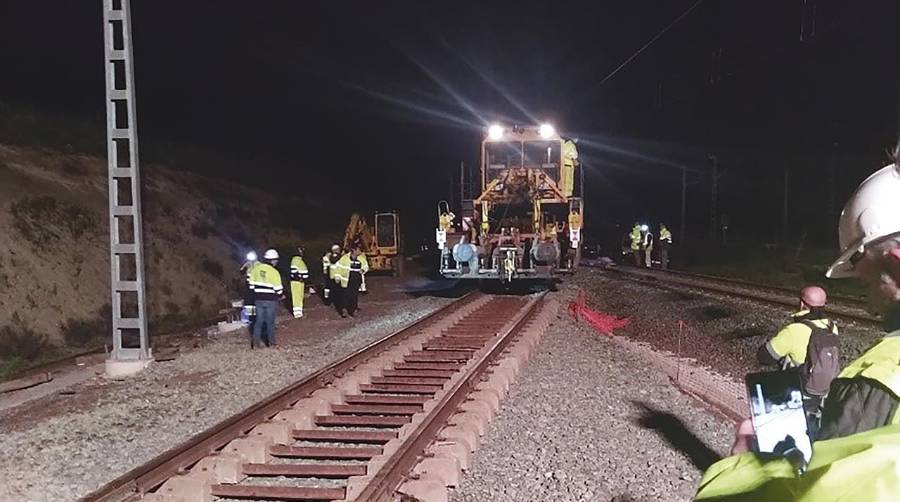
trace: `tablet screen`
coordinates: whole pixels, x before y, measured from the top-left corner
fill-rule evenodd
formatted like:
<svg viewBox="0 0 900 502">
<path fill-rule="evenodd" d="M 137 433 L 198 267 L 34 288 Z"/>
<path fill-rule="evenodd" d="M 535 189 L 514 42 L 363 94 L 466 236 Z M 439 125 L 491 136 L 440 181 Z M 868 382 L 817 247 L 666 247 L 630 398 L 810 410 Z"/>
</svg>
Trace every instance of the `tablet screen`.
<svg viewBox="0 0 900 502">
<path fill-rule="evenodd" d="M 799 449 L 809 463 L 812 453 L 811 442 L 808 433 L 807 419 L 803 404 L 803 396 L 801 391 L 799 374 L 795 371 L 775 371 L 748 374 L 746 380 L 752 420 L 755 432 L 757 452 L 783 454 L 793 448 Z"/>
</svg>

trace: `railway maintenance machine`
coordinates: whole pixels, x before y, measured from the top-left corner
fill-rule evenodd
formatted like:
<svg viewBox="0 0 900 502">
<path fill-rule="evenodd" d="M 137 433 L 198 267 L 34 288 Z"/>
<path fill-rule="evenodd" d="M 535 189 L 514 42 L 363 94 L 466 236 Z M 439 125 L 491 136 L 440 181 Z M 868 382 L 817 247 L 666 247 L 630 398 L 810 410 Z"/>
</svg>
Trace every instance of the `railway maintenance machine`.
<svg viewBox="0 0 900 502">
<path fill-rule="evenodd" d="M 374 216 L 374 233 L 365 220 L 358 212 L 352 215 L 345 233 L 343 244 L 345 250 L 350 250 L 353 244 L 358 244 L 366 255 L 370 272 L 389 272 L 396 276 L 402 275 L 403 263 L 404 259 L 401 252 L 401 242 L 399 226 L 399 216 L 397 211 L 377 212 Z"/>
<path fill-rule="evenodd" d="M 457 216 L 445 201 L 438 202 L 436 238 L 441 253 L 440 270 L 444 278 L 495 280 L 506 283 L 524 279 L 555 280 L 561 274 L 572 273 L 579 263 L 584 217 L 582 175 L 575 140 L 561 137 L 551 124 L 530 127 L 491 125 L 481 146 L 480 173 L 480 193 L 475 199 L 464 200 Z"/>
</svg>

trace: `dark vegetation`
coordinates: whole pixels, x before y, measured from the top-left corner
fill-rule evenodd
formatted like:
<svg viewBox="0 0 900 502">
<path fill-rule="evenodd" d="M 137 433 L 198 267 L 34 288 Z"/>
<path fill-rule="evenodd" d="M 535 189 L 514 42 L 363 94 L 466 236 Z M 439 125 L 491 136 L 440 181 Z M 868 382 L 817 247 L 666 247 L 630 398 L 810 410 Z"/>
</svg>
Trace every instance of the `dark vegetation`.
<svg viewBox="0 0 900 502">
<path fill-rule="evenodd" d="M 20 359 L 29 360 L 34 359 L 41 355 L 43 351 L 47 346 L 47 338 L 45 334 L 40 334 L 29 328 L 14 322 L 13 324 L 0 327 L 0 358 L 7 360 L 12 359 Z"/>
<path fill-rule="evenodd" d="M 215 227 L 206 222 L 200 222 L 198 223 L 194 223 L 191 227 L 191 233 L 198 238 L 205 239 L 212 235 L 218 233 Z"/>
<path fill-rule="evenodd" d="M 313 257 L 322 255 L 327 243 L 307 239 L 300 243 L 284 236 L 282 229 L 302 230 L 297 227 L 302 221 L 304 234 L 320 228 L 334 231 L 335 222 L 344 225 L 344 215 L 328 215 L 317 209 L 325 204 L 288 195 L 282 199 L 278 194 L 286 184 L 268 187 L 275 203 L 260 203 L 251 192 L 239 189 L 229 182 L 210 182 L 209 176 L 219 179 L 238 172 L 240 185 L 247 185 L 247 166 L 273 163 L 259 157 L 231 156 L 142 137 L 141 150 L 142 166 L 147 177 L 142 200 L 145 217 L 148 293 L 157 307 L 149 312 L 150 336 L 197 328 L 208 324 L 228 297 L 237 297 L 243 281 L 236 272 L 240 259 L 248 250 L 274 246 L 291 254 L 299 243 L 305 245 Z M 0 103 L 0 144 L 24 146 L 38 150 L 61 152 L 58 168 L 65 177 L 76 178 L 87 175 L 94 160 L 76 154 L 106 157 L 106 143 L 104 123 L 77 121 L 45 114 L 22 107 Z M 94 314 L 60 319 L 61 346 L 50 342 L 50 334 L 37 332 L 14 315 L 11 321 L 0 322 L 0 380 L 23 370 L 78 351 L 91 349 L 109 342 L 111 330 L 111 307 L 106 305 Z M 106 234 L 105 222 L 84 207 L 65 198 L 22 194 L 22 198 L 2 202 L 0 210 L 9 210 L 13 229 L 44 258 L 49 259 L 72 239 L 83 239 Z M 236 263 L 225 262 L 217 256 L 200 256 L 199 270 L 223 283 L 224 290 L 195 295 L 186 302 L 183 295 L 174 294 L 172 283 L 163 279 L 155 290 L 152 283 L 155 278 L 163 278 L 160 267 L 167 266 L 166 251 L 191 235 L 201 239 L 218 237 L 232 246 Z M 186 183 L 210 199 L 210 203 L 201 201 L 198 211 L 203 217 L 178 224 L 178 202 L 152 182 L 155 177 L 178 183 Z M 9 287 L 9 273 L 15 264 L 10 257 L 0 256 L 0 294 Z M 29 294 L 26 300 L 37 309 L 40 297 Z M 79 275 L 84 260 L 76 257 L 74 272 Z M 176 222 L 174 227 L 157 223 Z M 0 169 L 7 167 L 0 159 Z"/>
<path fill-rule="evenodd" d="M 734 243 L 727 246 L 716 246 L 695 242 L 685 246 L 677 246 L 672 253 L 672 268 L 704 274 L 731 277 L 759 283 L 796 288 L 812 284 L 820 285 L 830 293 L 848 296 L 863 296 L 863 289 L 857 281 L 837 280 L 827 280 L 824 275 L 826 269 L 838 254 L 837 245 L 812 247 L 799 245 L 785 246 L 764 246 L 747 243 Z"/>
<path fill-rule="evenodd" d="M 112 314 L 110 304 L 106 304 L 100 308 L 95 316 L 85 319 L 77 319 L 71 318 L 61 325 L 61 331 L 67 346 L 84 347 L 91 347 L 100 346 L 109 336 L 112 330 L 111 318 Z"/>
<path fill-rule="evenodd" d="M 63 160 L 61 165 L 63 173 L 74 177 L 87 175 L 89 171 L 87 167 L 77 158 L 68 157 Z"/>
<path fill-rule="evenodd" d="M 46 357 L 54 350 L 48 343 L 46 335 L 24 326 L 17 314 L 13 314 L 11 323 L 0 327 L 0 380 L 6 379 L 29 366 L 31 362 L 42 357 Z"/>
<path fill-rule="evenodd" d="M 27 240 L 39 249 L 52 244 L 62 238 L 68 236 L 77 239 L 85 235 L 99 232 L 99 221 L 89 210 L 80 206 L 58 201 L 54 198 L 49 196 L 27 196 L 11 204 L 10 210 L 15 228 Z"/>
<path fill-rule="evenodd" d="M 4 291 L 4 290 L 10 286 L 9 278 L 6 272 L 5 273 L 2 257 L 0 257 L 0 292 Z"/>
<path fill-rule="evenodd" d="M 219 280 L 223 278 L 224 274 L 224 270 L 222 265 L 218 262 L 209 258 L 209 257 L 204 256 L 201 265 L 202 270 L 206 273 L 210 275 Z"/>
</svg>

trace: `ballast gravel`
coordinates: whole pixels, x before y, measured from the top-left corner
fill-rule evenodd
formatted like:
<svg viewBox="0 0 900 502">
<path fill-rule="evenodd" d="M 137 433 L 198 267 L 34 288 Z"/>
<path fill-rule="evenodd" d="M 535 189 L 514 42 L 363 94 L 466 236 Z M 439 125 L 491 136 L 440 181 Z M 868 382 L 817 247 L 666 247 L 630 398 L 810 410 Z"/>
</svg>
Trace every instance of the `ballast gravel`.
<svg viewBox="0 0 900 502">
<path fill-rule="evenodd" d="M 717 293 L 711 293 L 687 286 L 653 286 L 631 280 L 627 276 L 596 269 L 581 269 L 570 285 L 583 288 L 590 306 L 610 315 L 629 318 L 630 324 L 618 333 L 633 339 L 648 343 L 658 350 L 692 358 L 715 371 L 741 382 L 746 373 L 766 369 L 757 362 L 756 351 L 784 325 L 790 320 L 791 309 L 787 307 L 776 307 Z M 837 319 L 841 341 L 841 358 L 844 365 L 856 358 L 881 337 L 884 333 L 875 327 Z"/>
<path fill-rule="evenodd" d="M 66 412 L 24 423 L 8 414 L 0 419 L 0 500 L 47 502 L 75 500 L 161 453 L 338 358 L 390 333 L 448 303 L 449 299 L 422 297 L 413 299 L 406 298 L 377 310 L 363 301 L 363 311 L 354 319 L 341 320 L 322 306 L 317 319 L 293 321 L 280 328 L 278 349 L 249 350 L 247 334 L 226 335 L 209 341 L 206 346 L 189 351 L 171 362 L 156 363 L 133 378 L 119 383 L 97 378 L 76 388 L 78 396 L 91 397 Z M 323 334 L 315 327 L 329 324 L 333 327 Z"/>
<path fill-rule="evenodd" d="M 562 310 L 558 319 L 553 323 L 522 373 L 511 387 L 459 487 L 451 492 L 451 501 L 598 501 L 691 500 L 704 469 L 727 452 L 733 437 L 734 423 L 712 413 L 671 385 L 665 375 L 584 324 L 576 324 Z M 560 300 L 571 298 L 573 291 L 569 287 Z"/>
</svg>

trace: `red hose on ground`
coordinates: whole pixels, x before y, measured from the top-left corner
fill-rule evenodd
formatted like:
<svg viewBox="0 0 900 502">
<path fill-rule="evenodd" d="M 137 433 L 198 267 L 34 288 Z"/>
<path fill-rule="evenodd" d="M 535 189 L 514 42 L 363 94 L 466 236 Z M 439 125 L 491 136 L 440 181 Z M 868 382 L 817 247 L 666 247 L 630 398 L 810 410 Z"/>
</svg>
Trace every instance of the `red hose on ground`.
<svg viewBox="0 0 900 502">
<path fill-rule="evenodd" d="M 629 318 L 618 318 L 611 315 L 596 311 L 586 306 L 585 294 L 583 290 L 579 290 L 579 292 L 575 299 L 569 303 L 568 311 L 573 318 L 577 321 L 583 318 L 599 332 L 608 336 L 613 336 L 613 330 L 627 326 L 629 323 Z"/>
</svg>

